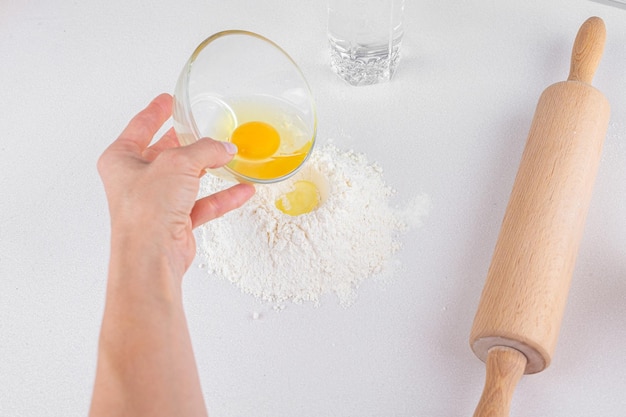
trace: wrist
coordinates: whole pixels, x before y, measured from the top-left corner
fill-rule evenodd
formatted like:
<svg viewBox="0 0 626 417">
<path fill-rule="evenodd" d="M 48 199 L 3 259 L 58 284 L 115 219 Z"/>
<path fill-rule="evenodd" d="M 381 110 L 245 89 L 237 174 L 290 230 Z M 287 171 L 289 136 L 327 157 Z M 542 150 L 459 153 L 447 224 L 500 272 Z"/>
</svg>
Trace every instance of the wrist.
<svg viewBox="0 0 626 417">
<path fill-rule="evenodd" d="M 111 254 L 109 266 L 109 282 L 111 290 L 118 289 L 124 294 L 131 296 L 152 296 L 162 300 L 173 301 L 180 299 L 181 282 L 184 271 L 168 244 L 168 240 L 156 233 L 145 230 L 131 229 L 118 230 L 114 228 L 111 234 Z"/>
</svg>

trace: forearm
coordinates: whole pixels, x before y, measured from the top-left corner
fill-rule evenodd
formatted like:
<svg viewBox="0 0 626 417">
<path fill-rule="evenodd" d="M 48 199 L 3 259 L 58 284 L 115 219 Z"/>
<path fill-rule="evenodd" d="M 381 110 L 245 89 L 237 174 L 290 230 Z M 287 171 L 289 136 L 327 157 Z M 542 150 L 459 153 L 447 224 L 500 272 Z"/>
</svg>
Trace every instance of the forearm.
<svg viewBox="0 0 626 417">
<path fill-rule="evenodd" d="M 113 235 L 106 303 L 100 338 L 97 374 L 91 412 L 92 417 L 104 415 L 201 416 L 206 413 L 182 302 L 180 278 L 172 273 L 177 268 L 171 265 L 171 256 L 148 238 L 138 242 Z"/>
</svg>

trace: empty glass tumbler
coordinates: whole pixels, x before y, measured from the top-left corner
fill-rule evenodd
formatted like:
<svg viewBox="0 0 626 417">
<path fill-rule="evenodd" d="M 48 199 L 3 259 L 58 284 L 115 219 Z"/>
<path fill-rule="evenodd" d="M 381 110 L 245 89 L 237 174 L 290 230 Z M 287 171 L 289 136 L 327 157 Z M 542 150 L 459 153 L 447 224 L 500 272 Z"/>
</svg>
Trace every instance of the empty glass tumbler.
<svg viewBox="0 0 626 417">
<path fill-rule="evenodd" d="M 328 0 L 328 34 L 330 45 L 330 57 L 332 69 L 343 79 L 352 85 L 360 86 L 373 84 L 391 80 L 398 66 L 400 55 L 400 47 L 403 36 L 403 26 L 404 0 Z"/>
</svg>

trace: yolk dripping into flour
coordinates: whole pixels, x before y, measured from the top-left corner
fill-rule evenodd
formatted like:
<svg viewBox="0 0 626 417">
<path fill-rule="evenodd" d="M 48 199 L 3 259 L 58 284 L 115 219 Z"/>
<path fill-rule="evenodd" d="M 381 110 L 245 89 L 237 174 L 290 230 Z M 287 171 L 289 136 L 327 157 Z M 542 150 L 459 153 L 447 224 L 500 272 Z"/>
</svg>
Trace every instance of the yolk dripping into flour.
<svg viewBox="0 0 626 417">
<path fill-rule="evenodd" d="M 278 209 L 288 215 L 295 216 L 308 213 L 316 209 L 320 202 L 320 195 L 318 190 L 314 183 L 305 180 L 301 180 L 293 183 L 293 189 L 275 201 L 275 204 Z"/>
<path fill-rule="evenodd" d="M 280 145 L 280 135 L 272 126 L 266 123 L 258 121 L 253 121 L 238 126 L 231 135 L 231 142 L 237 145 L 238 149 L 238 156 L 246 159 L 255 160 L 266 159 L 276 153 Z"/>
</svg>

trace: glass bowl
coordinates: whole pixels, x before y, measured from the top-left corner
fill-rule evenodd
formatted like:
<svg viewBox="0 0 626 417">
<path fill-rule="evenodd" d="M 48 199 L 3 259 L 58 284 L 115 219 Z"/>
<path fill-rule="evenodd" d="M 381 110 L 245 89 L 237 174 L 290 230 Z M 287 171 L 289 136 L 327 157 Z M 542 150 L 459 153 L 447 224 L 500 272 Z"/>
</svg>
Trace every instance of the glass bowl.
<svg viewBox="0 0 626 417">
<path fill-rule="evenodd" d="M 296 172 L 308 158 L 314 146 L 317 126 L 315 105 L 308 83 L 297 65 L 284 50 L 270 40 L 251 32 L 232 30 L 214 34 L 199 45 L 184 66 L 177 83 L 174 95 L 173 124 L 181 144 L 188 145 L 203 137 L 232 142 L 238 145 L 238 153 L 229 164 L 221 168 L 206 171 L 223 178 L 242 182 L 271 183 L 287 179 Z"/>
</svg>

